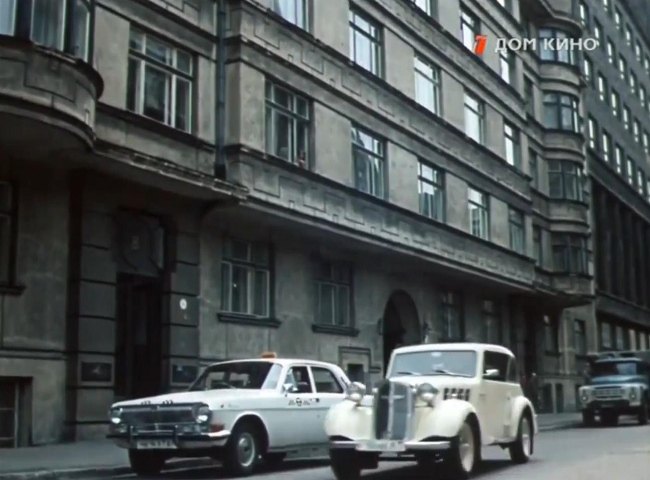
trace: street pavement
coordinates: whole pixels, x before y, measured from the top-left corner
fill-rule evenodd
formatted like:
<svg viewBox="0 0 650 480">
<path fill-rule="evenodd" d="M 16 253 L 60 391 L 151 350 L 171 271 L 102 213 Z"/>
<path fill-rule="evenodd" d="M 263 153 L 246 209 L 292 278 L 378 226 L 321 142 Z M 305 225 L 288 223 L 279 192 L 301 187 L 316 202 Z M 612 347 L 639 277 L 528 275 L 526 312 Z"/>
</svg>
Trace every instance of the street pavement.
<svg viewBox="0 0 650 480">
<path fill-rule="evenodd" d="M 554 480 L 561 479 L 582 480 L 616 480 L 627 478 L 638 480 L 650 480 L 650 426 L 639 426 L 634 422 L 623 421 L 619 427 L 580 428 L 542 432 L 536 439 L 535 452 L 530 462 L 523 465 L 515 465 L 510 462 L 507 452 L 497 447 L 484 449 L 484 461 L 474 478 L 485 480 L 497 479 L 502 480 Z M 325 461 L 298 461 L 287 461 L 283 467 L 272 471 L 264 469 L 248 479 L 252 480 L 333 480 L 333 476 Z M 363 479 L 368 480 L 398 480 L 437 479 L 435 475 L 422 476 L 413 463 L 391 463 L 382 463 L 380 470 L 366 471 Z M 166 480 L 200 480 L 229 478 L 217 465 L 203 468 L 178 470 L 161 474 L 157 479 Z M 135 479 L 134 475 L 128 474 L 109 478 L 128 480 Z M 83 478 L 89 480 L 98 477 L 88 476 Z"/>
</svg>

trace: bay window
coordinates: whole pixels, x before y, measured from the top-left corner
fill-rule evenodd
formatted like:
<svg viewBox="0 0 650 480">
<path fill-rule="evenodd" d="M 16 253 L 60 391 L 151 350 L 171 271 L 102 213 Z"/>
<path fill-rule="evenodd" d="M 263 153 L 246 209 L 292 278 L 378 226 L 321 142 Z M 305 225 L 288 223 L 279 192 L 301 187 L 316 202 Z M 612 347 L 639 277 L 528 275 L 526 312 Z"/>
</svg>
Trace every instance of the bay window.
<svg viewBox="0 0 650 480">
<path fill-rule="evenodd" d="M 577 274 L 588 274 L 587 244 L 586 238 L 582 236 L 574 234 L 559 233 L 552 235 L 553 254 L 555 271 L 557 272 Z"/>
<path fill-rule="evenodd" d="M 580 127 L 579 104 L 578 98 L 574 96 L 557 92 L 544 93 L 544 127 L 551 129 L 555 129 L 569 131 L 577 133 Z"/>
<path fill-rule="evenodd" d="M 551 198 L 556 199 L 574 200 L 579 201 L 583 199 L 582 184 L 582 169 L 580 165 L 571 161 L 549 160 L 548 164 L 549 178 L 549 194 Z"/>
<path fill-rule="evenodd" d="M 551 61 L 575 65 L 575 58 L 572 50 L 569 45 L 572 39 L 566 32 L 557 29 L 545 28 L 541 28 L 539 32 L 540 57 L 542 61 Z M 562 48 L 558 48 L 561 42 Z"/>
</svg>

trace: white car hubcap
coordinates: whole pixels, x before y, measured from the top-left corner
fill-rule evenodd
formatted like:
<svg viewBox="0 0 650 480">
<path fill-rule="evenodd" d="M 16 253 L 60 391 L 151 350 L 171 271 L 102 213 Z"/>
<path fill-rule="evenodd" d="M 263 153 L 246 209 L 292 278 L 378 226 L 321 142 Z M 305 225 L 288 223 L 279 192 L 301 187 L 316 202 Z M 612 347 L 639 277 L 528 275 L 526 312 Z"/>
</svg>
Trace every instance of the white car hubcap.
<svg viewBox="0 0 650 480">
<path fill-rule="evenodd" d="M 461 463 L 465 472 L 470 472 L 473 468 L 475 456 L 475 444 L 473 432 L 471 427 L 469 424 L 465 423 L 462 428 L 459 435 L 459 451 Z"/>
<path fill-rule="evenodd" d="M 521 423 L 521 436 L 522 448 L 524 453 L 526 457 L 530 456 L 531 448 L 531 444 L 532 438 L 530 424 L 528 418 L 524 417 Z"/>
<path fill-rule="evenodd" d="M 255 442 L 253 436 L 249 433 L 243 433 L 240 437 L 238 441 L 237 448 L 237 453 L 239 462 L 241 466 L 246 467 L 250 466 L 254 462 L 256 453 Z"/>
</svg>

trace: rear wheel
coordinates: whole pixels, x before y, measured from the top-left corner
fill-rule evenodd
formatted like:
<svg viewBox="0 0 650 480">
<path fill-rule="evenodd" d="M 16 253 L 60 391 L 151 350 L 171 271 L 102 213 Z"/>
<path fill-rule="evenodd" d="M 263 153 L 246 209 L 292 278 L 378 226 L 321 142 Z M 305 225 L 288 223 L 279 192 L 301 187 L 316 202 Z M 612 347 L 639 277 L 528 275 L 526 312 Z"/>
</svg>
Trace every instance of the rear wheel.
<svg viewBox="0 0 650 480">
<path fill-rule="evenodd" d="M 588 427 L 593 426 L 595 422 L 594 413 L 593 411 L 585 410 L 582 411 L 582 416 L 583 424 Z"/>
<path fill-rule="evenodd" d="M 617 426 L 619 417 L 617 412 L 609 410 L 607 410 L 600 413 L 601 423 L 606 426 Z"/>
<path fill-rule="evenodd" d="M 330 450 L 330 462 L 332 471 L 337 480 L 359 480 L 361 477 L 361 463 L 356 452 L 339 451 L 335 450 Z"/>
<path fill-rule="evenodd" d="M 229 474 L 241 477 L 251 475 L 258 463 L 260 442 L 257 430 L 251 424 L 242 424 L 237 426 L 231 435 L 226 446 L 224 458 L 224 466 Z"/>
<path fill-rule="evenodd" d="M 518 429 L 517 438 L 509 447 L 510 456 L 513 462 L 518 463 L 527 463 L 533 451 L 533 429 L 529 415 L 525 413 L 520 420 Z"/>
<path fill-rule="evenodd" d="M 463 424 L 457 436 L 453 439 L 451 448 L 447 453 L 444 463 L 444 468 L 445 472 L 450 479 L 465 479 L 469 478 L 478 463 L 480 456 L 480 439 L 479 439 L 471 419 L 467 418 Z"/>
<path fill-rule="evenodd" d="M 134 450 L 129 450 L 129 460 L 131 468 L 138 476 L 147 476 L 156 475 L 160 473 L 165 463 L 166 459 L 162 454 L 155 452 L 150 452 Z"/>
</svg>

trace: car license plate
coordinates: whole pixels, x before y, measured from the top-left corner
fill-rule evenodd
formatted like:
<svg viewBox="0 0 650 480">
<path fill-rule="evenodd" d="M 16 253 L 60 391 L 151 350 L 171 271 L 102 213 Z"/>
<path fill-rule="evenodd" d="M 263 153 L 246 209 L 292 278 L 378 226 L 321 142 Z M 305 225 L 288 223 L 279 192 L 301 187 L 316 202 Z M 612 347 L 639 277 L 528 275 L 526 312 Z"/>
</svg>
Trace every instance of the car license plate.
<svg viewBox="0 0 650 480">
<path fill-rule="evenodd" d="M 365 442 L 360 444 L 358 449 L 361 451 L 390 452 L 405 452 L 405 446 L 402 442 L 393 440 L 369 440 Z"/>
<path fill-rule="evenodd" d="M 153 440 L 138 440 L 136 444 L 136 448 L 141 450 L 152 449 L 176 449 L 177 447 L 175 443 L 171 440 L 165 439 L 155 439 Z"/>
</svg>

